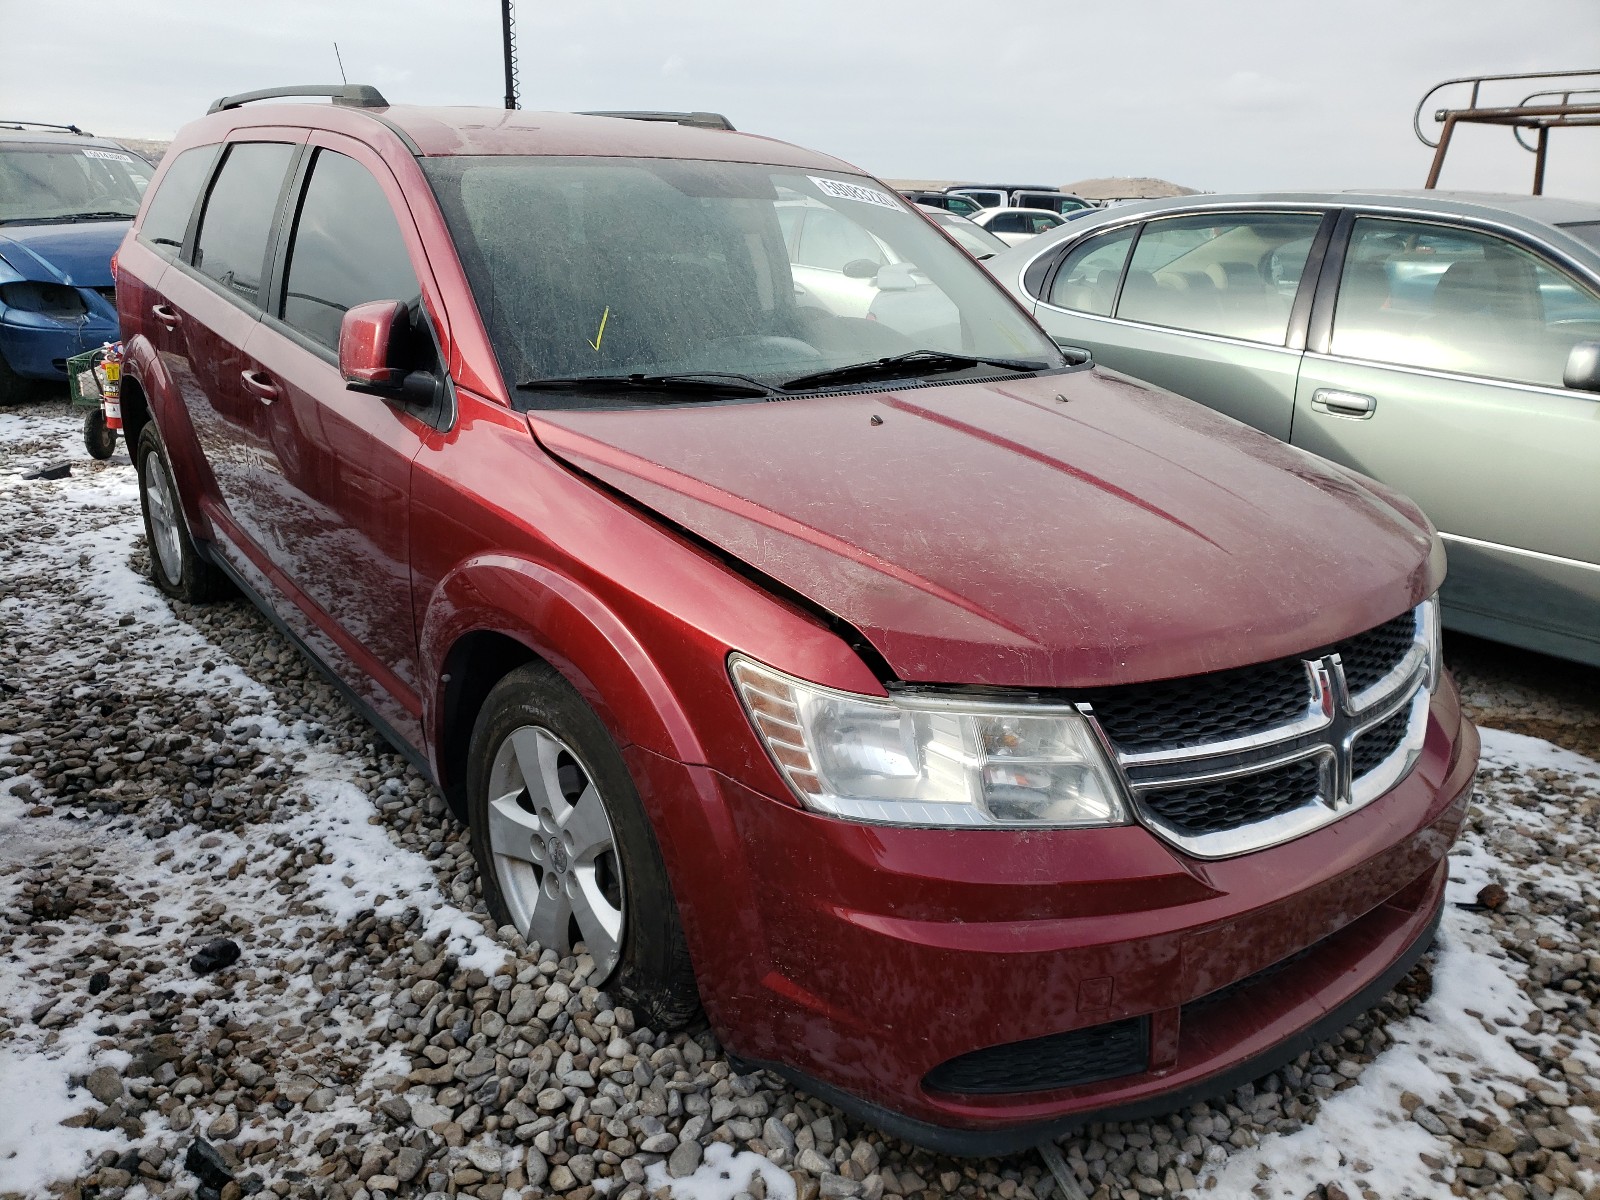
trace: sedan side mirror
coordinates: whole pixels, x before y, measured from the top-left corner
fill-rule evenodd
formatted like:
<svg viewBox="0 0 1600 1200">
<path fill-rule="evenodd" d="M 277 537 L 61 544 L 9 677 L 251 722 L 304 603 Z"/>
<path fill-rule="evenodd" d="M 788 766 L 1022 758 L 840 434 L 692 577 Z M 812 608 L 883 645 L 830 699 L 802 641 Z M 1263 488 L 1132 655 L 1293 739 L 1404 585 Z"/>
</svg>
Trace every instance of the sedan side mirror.
<svg viewBox="0 0 1600 1200">
<path fill-rule="evenodd" d="M 1570 389 L 1592 392 L 1600 392 L 1600 341 L 1588 341 L 1575 343 L 1570 349 L 1564 373 L 1564 385 Z"/>
<path fill-rule="evenodd" d="M 391 392 L 399 389 L 406 375 L 405 348 L 410 329 L 409 311 L 406 304 L 396 299 L 360 303 L 347 310 L 341 322 L 338 347 L 339 372 L 352 391 Z"/>
</svg>

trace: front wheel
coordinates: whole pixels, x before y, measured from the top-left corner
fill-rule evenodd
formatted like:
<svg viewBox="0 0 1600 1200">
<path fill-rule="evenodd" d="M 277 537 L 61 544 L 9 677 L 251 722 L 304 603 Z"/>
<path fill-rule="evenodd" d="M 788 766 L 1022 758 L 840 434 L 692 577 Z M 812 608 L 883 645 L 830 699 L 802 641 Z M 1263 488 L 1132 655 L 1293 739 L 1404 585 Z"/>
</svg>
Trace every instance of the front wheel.
<svg viewBox="0 0 1600 1200">
<path fill-rule="evenodd" d="M 621 755 L 598 716 L 553 668 L 538 662 L 511 671 L 487 696 L 473 732 L 468 765 L 468 820 L 485 901 L 497 924 L 511 924 L 529 941 L 566 957 L 581 945 L 597 964 L 591 981 L 623 997 L 655 1029 L 686 1025 L 698 1010 L 698 995 L 676 906 L 655 837 Z"/>
<path fill-rule="evenodd" d="M 135 455 L 152 579 L 166 595 L 189 602 L 200 602 L 215 599 L 227 593 L 229 585 L 221 571 L 202 557 L 192 541 L 179 506 L 178 491 L 153 421 L 147 421 L 141 431 Z"/>
</svg>

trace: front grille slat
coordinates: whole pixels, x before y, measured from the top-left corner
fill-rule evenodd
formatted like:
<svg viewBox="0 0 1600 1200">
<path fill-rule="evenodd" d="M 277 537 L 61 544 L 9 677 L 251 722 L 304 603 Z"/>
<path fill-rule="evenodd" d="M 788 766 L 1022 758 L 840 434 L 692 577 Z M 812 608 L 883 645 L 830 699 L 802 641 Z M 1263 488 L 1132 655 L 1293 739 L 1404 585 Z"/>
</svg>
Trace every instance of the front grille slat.
<svg viewBox="0 0 1600 1200">
<path fill-rule="evenodd" d="M 1398 665 L 1413 645 L 1416 637 L 1416 621 L 1413 613 L 1408 612 L 1367 632 L 1348 639 L 1337 646 L 1349 690 L 1355 694 L 1378 682 Z"/>
<path fill-rule="evenodd" d="M 1354 743 L 1352 759 L 1352 769 L 1354 776 L 1359 777 L 1369 773 L 1398 750 L 1404 740 L 1410 718 L 1409 708 L 1402 709 L 1358 737 Z"/>
<path fill-rule="evenodd" d="M 1268 770 L 1233 778 L 1154 791 L 1146 795 L 1145 806 L 1159 816 L 1165 824 L 1188 836 L 1213 833 L 1266 819 L 1299 808 L 1316 797 L 1321 776 L 1316 760 L 1309 757 Z"/>
</svg>

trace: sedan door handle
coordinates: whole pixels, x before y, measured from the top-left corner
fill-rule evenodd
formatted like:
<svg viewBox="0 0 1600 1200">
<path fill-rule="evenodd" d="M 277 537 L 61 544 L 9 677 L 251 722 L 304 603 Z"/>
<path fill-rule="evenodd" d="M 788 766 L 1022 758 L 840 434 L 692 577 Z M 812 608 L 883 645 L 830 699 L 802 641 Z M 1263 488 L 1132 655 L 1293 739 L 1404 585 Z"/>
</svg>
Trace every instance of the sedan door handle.
<svg viewBox="0 0 1600 1200">
<path fill-rule="evenodd" d="M 1376 410 L 1376 400 L 1372 396 L 1340 390 L 1323 388 L 1313 392 L 1311 404 L 1313 410 L 1336 416 L 1355 419 L 1369 419 Z"/>
<path fill-rule="evenodd" d="M 264 404 L 270 405 L 280 395 L 280 388 L 264 372 L 253 370 L 243 370 L 240 375 L 246 390 L 257 397 Z"/>
<path fill-rule="evenodd" d="M 175 310 L 163 304 L 154 304 L 150 310 L 151 314 L 170 331 L 176 329 L 181 323 L 181 318 Z"/>
</svg>

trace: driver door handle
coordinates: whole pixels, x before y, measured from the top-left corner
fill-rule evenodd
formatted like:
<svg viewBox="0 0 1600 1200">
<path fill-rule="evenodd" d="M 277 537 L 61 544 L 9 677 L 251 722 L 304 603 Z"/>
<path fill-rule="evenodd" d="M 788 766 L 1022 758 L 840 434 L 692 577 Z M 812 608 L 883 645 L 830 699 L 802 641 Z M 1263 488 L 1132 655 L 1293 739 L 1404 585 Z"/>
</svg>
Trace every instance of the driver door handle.
<svg viewBox="0 0 1600 1200">
<path fill-rule="evenodd" d="M 243 370 L 241 374 L 241 379 L 246 390 L 260 399 L 263 404 L 269 405 L 280 395 L 280 388 L 264 372 L 257 370 Z"/>
<path fill-rule="evenodd" d="M 1376 410 L 1376 399 L 1371 396 L 1337 389 L 1321 388 L 1312 393 L 1311 406 L 1313 410 L 1331 415 L 1353 419 L 1369 419 Z"/>
</svg>

